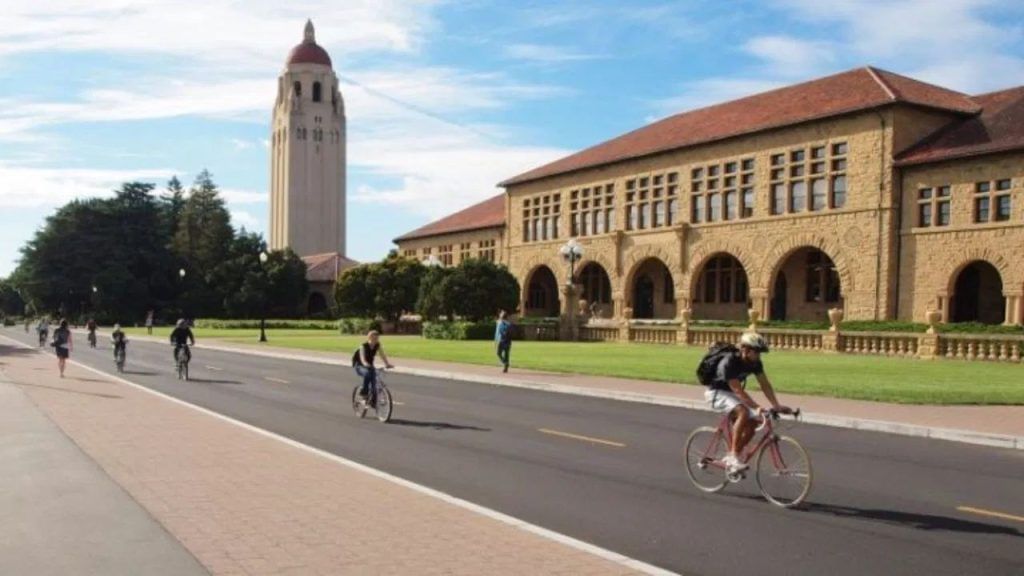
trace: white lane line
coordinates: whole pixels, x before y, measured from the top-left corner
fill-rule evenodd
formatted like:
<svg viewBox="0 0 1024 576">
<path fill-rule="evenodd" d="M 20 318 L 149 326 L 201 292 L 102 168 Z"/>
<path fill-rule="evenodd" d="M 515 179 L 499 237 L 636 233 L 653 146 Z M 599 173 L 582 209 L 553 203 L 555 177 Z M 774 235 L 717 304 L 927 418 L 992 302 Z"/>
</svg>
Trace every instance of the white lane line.
<svg viewBox="0 0 1024 576">
<path fill-rule="evenodd" d="M 674 572 L 649 564 L 548 529 L 527 522 L 520 519 L 399 477 L 391 474 L 276 434 L 191 403 L 179 399 L 83 364 L 71 359 L 71 363 L 116 381 L 224 421 L 288 445 L 418 492 L 539 536 L 591 554 L 645 574 L 660 576 L 676 576 Z M 5 336 L 0 336 L 28 349 L 33 348 Z"/>
<path fill-rule="evenodd" d="M 997 511 L 983 509 L 966 506 L 958 506 L 956 510 L 963 512 L 998 518 L 1020 522 L 1024 522 L 1024 516 L 1020 516 Z"/>
<path fill-rule="evenodd" d="M 213 366 L 207 365 L 204 367 L 206 368 L 213 371 L 222 371 L 222 368 L 217 367 Z"/>
<path fill-rule="evenodd" d="M 626 444 L 608 440 L 558 431 L 544 428 L 539 428 L 538 431 L 542 433 L 572 439 L 621 448 L 626 447 Z"/>
<path fill-rule="evenodd" d="M 290 384 L 290 382 L 286 380 L 276 378 L 272 377 L 264 377 L 264 379 L 273 382 L 284 384 Z"/>
</svg>

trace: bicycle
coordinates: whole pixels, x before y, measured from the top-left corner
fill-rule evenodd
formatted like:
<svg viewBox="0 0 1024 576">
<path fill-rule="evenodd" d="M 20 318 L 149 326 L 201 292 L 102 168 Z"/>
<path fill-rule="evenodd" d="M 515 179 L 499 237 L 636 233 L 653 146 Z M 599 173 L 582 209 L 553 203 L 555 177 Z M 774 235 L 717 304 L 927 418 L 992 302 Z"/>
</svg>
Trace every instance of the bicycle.
<svg viewBox="0 0 1024 576">
<path fill-rule="evenodd" d="M 96 348 L 97 344 L 97 337 L 95 331 L 88 331 L 88 340 L 90 348 Z"/>
<path fill-rule="evenodd" d="M 119 373 L 123 373 L 126 359 L 126 350 L 127 340 L 123 340 L 120 344 L 115 343 L 114 358 L 117 370 Z"/>
<path fill-rule="evenodd" d="M 48 330 L 38 330 L 39 340 L 39 347 L 45 347 L 48 336 Z"/>
<path fill-rule="evenodd" d="M 179 348 L 176 353 L 176 364 L 177 378 L 180 380 L 189 381 L 188 368 L 190 357 L 191 356 L 189 347 L 186 343 Z"/>
<path fill-rule="evenodd" d="M 762 495 L 771 503 L 784 508 L 792 508 L 802 503 L 808 495 L 812 485 L 813 473 L 808 453 L 793 437 L 776 435 L 773 424 L 780 419 L 780 414 L 774 410 L 769 410 L 761 415 L 761 424 L 757 427 L 754 437 L 738 457 L 741 462 L 747 463 L 756 456 L 753 468 L 755 481 Z M 730 474 L 722 461 L 728 450 L 732 435 L 732 425 L 730 414 L 725 414 L 717 427 L 703 426 L 691 432 L 686 442 L 684 452 L 687 474 L 697 488 L 707 493 L 717 493 L 730 484 L 744 480 L 747 471 L 740 471 Z M 799 419 L 800 409 L 793 411 L 794 420 Z"/>
<path fill-rule="evenodd" d="M 366 399 L 358 394 L 363 384 L 357 384 L 352 391 L 352 409 L 359 418 L 364 418 L 370 408 L 374 409 L 377 419 L 384 424 L 392 418 L 394 400 L 390 391 L 385 384 L 383 378 L 385 368 L 377 368 L 373 384 Z"/>
</svg>

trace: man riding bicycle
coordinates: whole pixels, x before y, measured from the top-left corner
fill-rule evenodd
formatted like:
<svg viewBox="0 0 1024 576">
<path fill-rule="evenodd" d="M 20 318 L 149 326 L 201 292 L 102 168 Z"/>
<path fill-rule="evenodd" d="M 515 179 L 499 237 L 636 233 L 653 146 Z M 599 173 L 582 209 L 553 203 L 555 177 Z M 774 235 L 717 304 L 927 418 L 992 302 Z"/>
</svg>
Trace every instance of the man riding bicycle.
<svg viewBox="0 0 1024 576">
<path fill-rule="evenodd" d="M 47 318 L 43 316 L 40 320 L 36 328 L 38 334 L 40 347 L 44 346 L 49 334 L 49 322 Z"/>
<path fill-rule="evenodd" d="M 96 346 L 96 338 L 97 324 L 94 319 L 91 318 L 87 321 L 86 326 L 88 333 L 88 340 L 91 346 L 94 347 Z"/>
<path fill-rule="evenodd" d="M 761 389 L 775 410 L 781 413 L 791 413 L 791 408 L 779 404 L 772 387 L 764 371 L 760 356 L 769 352 L 767 341 L 757 333 L 749 332 L 742 335 L 738 347 L 727 347 L 718 357 L 712 355 L 713 371 L 705 384 L 709 388 L 705 392 L 705 398 L 716 412 L 729 413 L 733 424 L 729 454 L 722 460 L 730 474 L 746 470 L 749 466 L 739 460 L 738 455 L 754 435 L 759 417 L 765 411 L 745 390 L 746 378 L 752 374 L 756 377 Z"/>
<path fill-rule="evenodd" d="M 125 333 L 121 329 L 119 324 L 115 323 L 111 335 L 111 339 L 113 346 L 113 350 L 115 361 L 116 361 L 119 351 L 123 351 L 127 342 Z"/>
<path fill-rule="evenodd" d="M 357 350 L 352 358 L 353 366 L 357 374 L 363 378 L 362 385 L 359 392 L 359 397 L 366 399 L 369 394 L 376 375 L 376 369 L 374 365 L 375 358 L 378 353 L 384 361 L 385 367 L 389 369 L 393 367 L 390 363 L 379 341 L 379 331 L 372 330 L 367 333 L 367 340 Z M 370 404 L 376 404 L 376 399 L 371 397 Z"/>
<path fill-rule="evenodd" d="M 187 362 L 191 360 L 191 353 L 188 345 L 195 346 L 195 339 L 191 330 L 184 319 L 179 319 L 176 324 L 175 328 L 170 335 L 170 341 L 174 346 L 174 352 L 173 356 L 176 365 L 178 362 L 179 354 L 183 348 Z"/>
</svg>

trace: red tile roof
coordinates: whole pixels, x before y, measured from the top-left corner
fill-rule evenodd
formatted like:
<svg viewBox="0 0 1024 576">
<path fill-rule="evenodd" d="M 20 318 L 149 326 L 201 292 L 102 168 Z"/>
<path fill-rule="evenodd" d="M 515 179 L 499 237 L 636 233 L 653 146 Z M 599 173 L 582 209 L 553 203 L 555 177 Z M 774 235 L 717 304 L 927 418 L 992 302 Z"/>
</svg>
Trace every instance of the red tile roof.
<svg viewBox="0 0 1024 576">
<path fill-rule="evenodd" d="M 319 282 L 325 282 L 334 283 L 340 272 L 348 268 L 358 265 L 359 263 L 335 252 L 330 252 L 301 257 L 303 261 L 307 266 L 307 281 L 312 283 Z"/>
<path fill-rule="evenodd" d="M 716 105 L 675 115 L 501 182 L 499 186 L 507 186 L 592 167 L 775 128 L 879 107 L 899 102 L 963 114 L 976 114 L 980 108 L 969 96 L 875 68 L 863 67 L 838 74 Z"/>
<path fill-rule="evenodd" d="M 972 98 L 982 106 L 982 113 L 978 116 L 955 123 L 931 136 L 898 156 L 896 164 L 904 166 L 1007 151 L 1024 149 L 1024 86 L 997 92 L 976 96 Z"/>
<path fill-rule="evenodd" d="M 394 239 L 397 242 L 457 232 L 462 232 L 495 227 L 505 226 L 505 194 L 500 194 L 489 199 L 447 216 Z"/>
</svg>

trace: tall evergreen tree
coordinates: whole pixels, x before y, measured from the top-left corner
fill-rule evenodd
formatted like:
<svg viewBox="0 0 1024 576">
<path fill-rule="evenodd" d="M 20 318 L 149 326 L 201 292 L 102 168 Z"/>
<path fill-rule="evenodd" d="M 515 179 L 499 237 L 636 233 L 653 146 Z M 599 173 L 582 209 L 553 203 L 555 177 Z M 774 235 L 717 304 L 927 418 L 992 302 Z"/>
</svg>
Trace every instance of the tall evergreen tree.
<svg viewBox="0 0 1024 576">
<path fill-rule="evenodd" d="M 234 233 L 228 212 L 210 173 L 204 169 L 196 178 L 181 213 L 174 241 L 175 253 L 187 263 L 184 290 L 182 298 L 187 316 L 222 315 L 221 299 L 212 283 L 211 273 L 228 258 Z"/>
<path fill-rule="evenodd" d="M 164 215 L 164 224 L 168 232 L 169 237 L 173 239 L 176 233 L 179 221 L 186 201 L 184 188 L 175 174 L 167 183 L 165 192 L 161 197 L 162 204 Z"/>
</svg>

